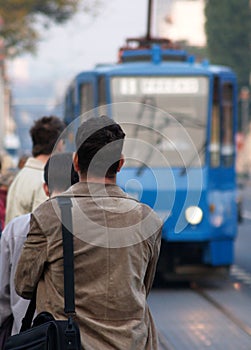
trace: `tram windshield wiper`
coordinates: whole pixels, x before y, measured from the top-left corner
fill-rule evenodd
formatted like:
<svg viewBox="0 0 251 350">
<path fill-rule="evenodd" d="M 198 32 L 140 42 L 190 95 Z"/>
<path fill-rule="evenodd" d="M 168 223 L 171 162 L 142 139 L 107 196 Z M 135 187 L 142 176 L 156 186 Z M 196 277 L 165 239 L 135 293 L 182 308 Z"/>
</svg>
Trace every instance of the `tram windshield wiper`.
<svg viewBox="0 0 251 350">
<path fill-rule="evenodd" d="M 134 138 L 137 138 L 139 131 L 142 126 L 142 118 L 143 120 L 144 115 L 151 113 L 150 122 L 149 126 L 145 125 L 143 127 L 150 129 L 153 128 L 156 115 L 156 109 L 153 107 L 156 107 L 156 101 L 154 97 L 148 96 L 144 96 L 141 101 L 141 105 L 142 104 L 136 119 L 138 123 L 135 129 L 134 134 Z M 143 170 L 144 168 L 145 170 L 146 166 L 145 162 L 146 162 L 149 156 L 150 158 L 153 151 L 152 148 L 148 153 L 148 154 L 142 165 L 138 168 L 137 172 L 137 176 L 139 176 Z M 149 108 L 149 106 L 151 107 L 153 108 Z"/>
<path fill-rule="evenodd" d="M 151 147 L 146 157 L 142 163 L 142 164 L 138 169 L 136 173 L 137 176 L 140 176 L 143 171 L 144 171 L 147 166 L 146 162 L 151 159 L 153 152 L 153 147 Z M 155 145 L 156 145 L 156 146 L 160 144 L 162 139 L 162 136 L 159 136 L 159 137 Z"/>
<path fill-rule="evenodd" d="M 184 176 L 186 172 L 188 166 L 189 168 L 191 165 L 197 157 L 199 155 L 204 153 L 206 149 L 207 142 L 204 142 L 197 152 L 195 152 L 195 153 L 188 162 L 181 170 L 180 172 L 180 176 Z"/>
<path fill-rule="evenodd" d="M 187 114 L 183 114 L 183 116 L 180 112 L 179 115 L 174 116 L 170 113 L 170 117 L 165 119 L 161 124 L 157 126 L 159 131 L 161 131 L 169 124 L 181 123 L 182 126 L 186 127 L 201 129 L 205 127 L 204 123 L 197 120 L 196 121 L 190 118 Z M 140 176 L 147 166 L 146 162 L 150 160 L 152 156 L 153 152 L 153 146 L 148 152 L 142 164 L 137 170 L 136 175 Z M 204 149 L 206 145 L 204 143 L 201 148 L 193 157 L 188 163 L 186 166 L 188 166 L 193 163 L 193 162 L 196 158 L 197 154 L 200 154 Z M 138 116 L 138 121 L 141 121 L 145 110 L 146 106 L 142 106 L 142 107 Z M 156 141 L 155 146 L 158 146 L 162 141 L 162 135 L 159 135 Z M 139 130 L 142 125 L 137 125 L 134 135 L 135 138 L 138 134 Z M 153 117 L 151 118 L 152 122 L 152 125 L 149 125 L 149 127 L 153 126 L 155 114 L 153 111 Z M 186 172 L 185 171 L 185 166 L 181 171 L 181 175 Z M 146 98 L 144 99 L 143 99 L 142 103 L 146 103 L 147 98 Z M 153 103 L 153 101 L 150 102 Z"/>
<path fill-rule="evenodd" d="M 202 122 L 197 119 L 198 120 L 195 120 L 189 117 L 189 115 L 185 114 L 178 113 L 172 112 L 169 113 L 173 116 L 174 119 L 173 122 L 177 121 L 178 122 L 182 124 L 183 126 L 187 126 L 195 128 L 203 128 L 205 127 L 205 123 Z"/>
<path fill-rule="evenodd" d="M 144 115 L 151 113 L 152 115 L 150 119 L 151 123 L 148 127 L 152 127 L 154 125 L 154 121 L 156 112 L 154 108 L 155 106 L 156 108 L 156 102 L 155 98 L 148 96 L 144 96 L 141 101 L 140 103 L 141 103 L 140 109 L 138 113 L 135 121 L 139 123 L 136 125 L 133 137 L 136 138 L 137 138 L 140 127 L 142 127 L 142 124 Z M 151 107 L 153 108 L 149 108 L 149 106 Z"/>
</svg>

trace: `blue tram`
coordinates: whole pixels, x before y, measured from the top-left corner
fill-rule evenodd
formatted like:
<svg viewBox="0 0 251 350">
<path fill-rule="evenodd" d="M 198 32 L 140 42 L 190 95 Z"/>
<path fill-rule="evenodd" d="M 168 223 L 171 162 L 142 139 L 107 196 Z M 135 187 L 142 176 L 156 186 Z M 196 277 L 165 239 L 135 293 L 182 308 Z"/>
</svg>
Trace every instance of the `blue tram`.
<svg viewBox="0 0 251 350">
<path fill-rule="evenodd" d="M 235 137 L 237 130 L 237 83 L 235 73 L 227 67 L 210 65 L 206 60 L 199 63 L 185 51 L 176 47 L 168 40 L 155 40 L 128 39 L 126 45 L 119 50 L 119 63 L 96 66 L 93 70 L 82 72 L 76 76 L 67 90 L 65 97 L 65 122 L 75 128 L 74 122 L 91 113 L 99 115 L 106 114 L 120 123 L 127 134 L 124 150 L 126 162 L 124 168 L 118 175 L 118 183 L 125 191 L 154 208 L 164 221 L 161 252 L 158 268 L 158 274 L 185 274 L 197 267 L 204 267 L 210 270 L 227 270 L 234 261 L 234 243 L 237 233 L 237 215 L 235 158 L 236 154 Z"/>
</svg>

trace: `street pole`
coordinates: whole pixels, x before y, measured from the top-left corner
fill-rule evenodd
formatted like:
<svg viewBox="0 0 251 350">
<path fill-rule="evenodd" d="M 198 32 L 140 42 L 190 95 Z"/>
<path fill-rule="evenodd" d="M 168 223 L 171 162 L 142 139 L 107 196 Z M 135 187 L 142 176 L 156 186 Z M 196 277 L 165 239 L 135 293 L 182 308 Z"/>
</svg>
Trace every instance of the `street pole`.
<svg viewBox="0 0 251 350">
<path fill-rule="evenodd" d="M 152 18 L 152 0 L 148 0 L 148 15 L 147 26 L 147 30 L 146 39 L 149 40 L 151 39 L 151 34 Z"/>
</svg>

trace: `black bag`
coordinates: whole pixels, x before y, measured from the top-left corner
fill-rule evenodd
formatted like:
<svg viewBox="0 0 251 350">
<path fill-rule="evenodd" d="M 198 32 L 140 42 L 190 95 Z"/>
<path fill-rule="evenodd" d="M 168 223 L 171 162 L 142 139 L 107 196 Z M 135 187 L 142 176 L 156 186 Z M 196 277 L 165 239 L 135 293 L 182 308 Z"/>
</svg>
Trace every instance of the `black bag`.
<svg viewBox="0 0 251 350">
<path fill-rule="evenodd" d="M 14 320 L 12 313 L 10 316 L 8 316 L 2 324 L 0 328 L 0 349 L 3 349 L 6 342 L 6 341 L 11 334 L 13 324 L 13 320 Z"/>
<path fill-rule="evenodd" d="M 7 350 L 65 350 L 63 349 L 72 350 L 79 350 L 81 349 L 79 328 L 75 322 L 73 322 L 72 317 L 69 317 L 68 320 L 55 320 L 51 314 L 52 319 L 48 322 L 42 323 L 39 325 L 34 325 L 26 331 L 23 331 L 18 334 L 11 336 L 8 340 L 4 349 Z M 41 313 L 37 317 L 41 318 Z"/>
<path fill-rule="evenodd" d="M 81 345 L 80 334 L 78 326 L 73 320 L 73 316 L 75 312 L 74 274 L 73 243 L 72 234 L 71 199 L 66 197 L 57 197 L 61 211 L 63 243 L 64 263 L 64 287 L 65 313 L 69 315 L 68 320 L 55 320 L 53 316 L 47 312 L 43 312 L 37 315 L 33 322 L 32 327 L 31 325 L 36 305 L 36 289 L 33 295 L 23 320 L 20 333 L 12 336 L 8 338 L 4 350 L 81 350 Z"/>
</svg>

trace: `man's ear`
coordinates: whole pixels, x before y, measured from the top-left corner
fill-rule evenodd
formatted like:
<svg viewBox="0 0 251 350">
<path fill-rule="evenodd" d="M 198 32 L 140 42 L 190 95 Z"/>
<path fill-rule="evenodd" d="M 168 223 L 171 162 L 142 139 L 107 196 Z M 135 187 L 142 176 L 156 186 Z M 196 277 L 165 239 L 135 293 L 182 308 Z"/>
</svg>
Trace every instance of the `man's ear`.
<svg viewBox="0 0 251 350">
<path fill-rule="evenodd" d="M 119 161 L 119 165 L 117 171 L 118 173 L 120 171 L 123 166 L 125 161 L 124 156 L 125 155 L 121 154 L 121 157 Z"/>
<path fill-rule="evenodd" d="M 47 197 L 50 197 L 49 189 L 47 184 L 45 183 L 43 183 L 43 188 L 45 193 Z"/>
<path fill-rule="evenodd" d="M 80 168 L 79 170 L 78 159 L 78 154 L 75 152 L 73 156 L 73 165 L 76 172 L 79 172 Z"/>
</svg>

